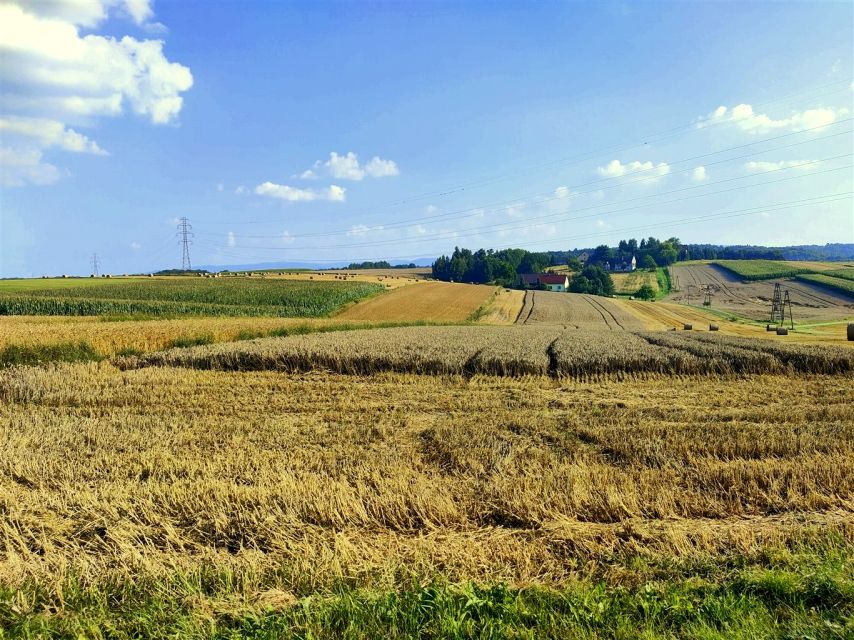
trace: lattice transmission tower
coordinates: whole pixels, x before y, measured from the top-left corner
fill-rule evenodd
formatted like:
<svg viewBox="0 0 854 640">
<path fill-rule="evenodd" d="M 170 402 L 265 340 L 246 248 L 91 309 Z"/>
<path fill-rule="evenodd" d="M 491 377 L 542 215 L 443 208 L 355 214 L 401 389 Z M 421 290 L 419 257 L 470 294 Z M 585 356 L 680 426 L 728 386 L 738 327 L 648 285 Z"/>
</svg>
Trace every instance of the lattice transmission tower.
<svg viewBox="0 0 854 640">
<path fill-rule="evenodd" d="M 92 273 L 95 277 L 99 276 L 100 263 L 98 258 L 97 253 L 93 253 L 91 260 Z"/>
<path fill-rule="evenodd" d="M 192 269 L 189 250 L 189 245 L 193 243 L 190 238 L 194 236 L 192 232 L 192 227 L 186 217 L 181 217 L 177 226 L 178 230 L 178 235 L 183 248 L 182 261 L 182 270 L 187 271 Z"/>
</svg>

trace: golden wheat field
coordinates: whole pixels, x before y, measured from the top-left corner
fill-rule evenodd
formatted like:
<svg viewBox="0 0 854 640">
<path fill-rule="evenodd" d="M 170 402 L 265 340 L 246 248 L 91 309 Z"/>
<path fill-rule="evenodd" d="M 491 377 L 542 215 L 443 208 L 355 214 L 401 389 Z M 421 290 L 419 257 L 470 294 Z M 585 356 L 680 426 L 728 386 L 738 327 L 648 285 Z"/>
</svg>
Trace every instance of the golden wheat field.
<svg viewBox="0 0 854 640">
<path fill-rule="evenodd" d="M 337 315 L 338 318 L 349 320 L 418 321 L 464 321 L 490 300 L 497 290 L 495 286 L 481 285 L 469 285 L 432 281 L 418 283 L 390 291 L 383 295 L 374 297 L 354 304 Z"/>
<path fill-rule="evenodd" d="M 132 575 L 136 580 L 204 569 L 230 571 L 237 603 L 248 607 L 271 589 L 300 596 L 345 578 L 358 584 L 388 587 L 440 575 L 451 580 L 506 580 L 513 584 L 560 584 L 578 575 L 608 573 L 614 554 L 679 558 L 745 551 L 820 530 L 851 539 L 854 510 L 854 424 L 850 378 L 835 376 L 754 376 L 737 380 L 653 377 L 638 385 L 604 380 L 593 384 L 541 377 L 379 375 L 364 377 L 322 373 L 230 372 L 156 367 L 122 371 L 102 362 L 0 371 L 0 416 L 4 425 L 0 450 L 0 496 L 4 517 L 0 526 L 0 577 L 6 585 L 35 580 L 50 592 L 70 577 L 97 585 Z"/>
</svg>

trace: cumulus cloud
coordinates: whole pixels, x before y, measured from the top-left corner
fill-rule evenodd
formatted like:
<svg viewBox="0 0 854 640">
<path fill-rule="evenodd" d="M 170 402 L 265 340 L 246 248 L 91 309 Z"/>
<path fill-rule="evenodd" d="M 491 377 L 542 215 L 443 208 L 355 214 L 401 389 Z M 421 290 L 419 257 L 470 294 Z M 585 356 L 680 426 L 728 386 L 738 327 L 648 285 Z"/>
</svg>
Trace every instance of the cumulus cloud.
<svg viewBox="0 0 854 640">
<path fill-rule="evenodd" d="M 235 235 L 233 231 L 229 231 L 227 234 L 227 246 L 230 247 L 235 247 L 236 245 L 236 239 Z"/>
<path fill-rule="evenodd" d="M 256 186 L 254 191 L 256 195 L 261 195 L 292 202 L 326 201 L 341 202 L 345 201 L 346 193 L 346 189 L 336 185 L 331 185 L 327 188 L 323 189 L 303 189 L 286 185 L 282 185 L 274 183 L 268 181 Z"/>
<path fill-rule="evenodd" d="M 563 199 L 569 198 L 572 194 L 571 190 L 565 186 L 558 186 L 555 190 L 554 194 L 556 198 Z"/>
<path fill-rule="evenodd" d="M 636 176 L 638 182 L 651 183 L 655 182 L 664 176 L 670 173 L 670 168 L 668 164 L 663 162 L 655 164 L 651 161 L 642 162 L 638 161 L 634 161 L 624 164 L 615 159 L 603 167 L 601 166 L 597 168 L 597 173 L 601 176 L 609 178 L 627 176 L 627 175 Z"/>
<path fill-rule="evenodd" d="M 834 123 L 839 117 L 847 114 L 848 110 L 844 108 L 837 109 L 831 108 L 816 108 L 792 112 L 789 116 L 775 119 L 764 113 L 756 113 L 750 104 L 740 104 L 731 108 L 721 105 L 707 116 L 698 122 L 698 128 L 711 124 L 725 122 L 731 123 L 743 131 L 752 134 L 763 134 L 777 130 L 788 130 L 795 131 L 807 129 L 821 129 Z"/>
<path fill-rule="evenodd" d="M 288 232 L 290 231 L 285 230 L 282 234 L 281 239 L 284 244 L 291 244 L 295 242 L 295 238 Z"/>
<path fill-rule="evenodd" d="M 99 155 L 108 155 L 105 151 L 84 135 L 64 126 L 61 122 L 54 120 L 14 116 L 6 117 L 0 116 L 0 132 L 6 140 L 10 137 L 32 140 L 42 148 L 57 147 L 66 151 L 74 152 L 91 153 Z"/>
<path fill-rule="evenodd" d="M 753 161 L 745 163 L 744 168 L 749 171 L 763 172 L 779 170 L 789 168 L 809 168 L 815 165 L 816 161 L 804 160 L 794 160 L 790 161 Z"/>
<path fill-rule="evenodd" d="M 698 166 L 694 168 L 692 174 L 692 178 L 696 181 L 701 182 L 707 179 L 707 172 L 704 166 Z"/>
<path fill-rule="evenodd" d="M 360 181 L 367 177 L 376 178 L 387 177 L 399 175 L 399 168 L 395 162 L 375 156 L 366 163 L 361 164 L 356 153 L 351 151 L 343 155 L 333 151 L 327 161 L 323 162 L 318 160 L 311 167 L 297 176 L 302 179 L 317 179 L 322 172 L 336 179 Z"/>
<path fill-rule="evenodd" d="M 141 248 L 141 244 L 135 241 L 132 241 L 129 246 L 132 250 L 137 251 Z"/>
<path fill-rule="evenodd" d="M 98 144 L 70 126 L 93 126 L 97 117 L 118 116 L 128 110 L 145 117 L 154 124 L 167 124 L 175 121 L 183 106 L 182 94 L 193 85 L 192 74 L 186 66 L 167 60 L 163 52 L 163 41 L 80 33 L 81 29 L 94 30 L 109 17 L 129 19 L 141 27 L 147 27 L 154 14 L 149 0 L 83 0 L 67 2 L 59 0 L 13 0 L 0 3 L 0 85 L 0 113 L 4 136 L 14 134 L 18 140 L 13 147 L 17 155 L 54 148 L 66 151 L 106 154 Z M 22 183 L 46 184 L 25 179 Z"/>
<path fill-rule="evenodd" d="M 19 150 L 11 148 L 0 147 L 0 186 L 9 187 L 23 186 L 27 184 L 40 185 L 47 185 L 56 182 L 61 176 L 61 172 L 56 166 L 42 161 L 42 152 L 37 149 Z"/>
</svg>

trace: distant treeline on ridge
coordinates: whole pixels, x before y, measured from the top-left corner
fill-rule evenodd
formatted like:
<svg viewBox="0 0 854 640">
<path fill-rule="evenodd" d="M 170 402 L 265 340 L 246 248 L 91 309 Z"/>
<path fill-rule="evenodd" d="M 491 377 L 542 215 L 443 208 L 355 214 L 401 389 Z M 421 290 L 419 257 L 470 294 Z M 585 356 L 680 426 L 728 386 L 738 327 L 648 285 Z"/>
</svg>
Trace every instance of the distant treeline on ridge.
<svg viewBox="0 0 854 640">
<path fill-rule="evenodd" d="M 432 264 L 432 275 L 436 280 L 482 283 L 494 282 L 508 287 L 516 282 L 518 274 L 543 272 L 551 267 L 567 265 L 574 270 L 582 269 L 582 265 L 602 267 L 608 263 L 612 265 L 636 258 L 638 268 L 654 268 L 692 259 L 756 259 L 779 260 L 854 260 L 854 244 L 803 245 L 786 247 L 741 246 L 726 246 L 707 244 L 682 244 L 677 237 L 661 240 L 650 237 L 639 241 L 635 239 L 621 240 L 616 247 L 601 245 L 594 248 L 559 251 L 532 252 L 522 249 L 480 249 L 476 251 L 457 247 L 450 256 L 442 255 Z"/>
</svg>

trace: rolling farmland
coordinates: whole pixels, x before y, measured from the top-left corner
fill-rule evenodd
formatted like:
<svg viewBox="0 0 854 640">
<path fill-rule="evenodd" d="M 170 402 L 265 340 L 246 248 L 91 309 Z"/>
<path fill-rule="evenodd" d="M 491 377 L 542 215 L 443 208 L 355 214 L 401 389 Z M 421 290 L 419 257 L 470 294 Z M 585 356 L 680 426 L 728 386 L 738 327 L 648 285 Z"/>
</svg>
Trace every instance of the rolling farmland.
<svg viewBox="0 0 854 640">
<path fill-rule="evenodd" d="M 713 310 L 729 312 L 757 321 L 767 320 L 770 314 L 774 286 L 773 281 L 744 282 L 731 272 L 712 264 L 673 265 L 670 270 L 679 281 L 680 291 L 672 292 L 668 299 L 679 303 L 702 304 L 701 286 L 712 285 L 715 289 L 712 305 Z M 854 317 L 854 296 L 812 285 L 801 280 L 785 280 L 783 284 L 790 292 L 795 322 L 826 322 Z"/>
<path fill-rule="evenodd" d="M 842 628 L 854 609 L 844 568 L 852 548 L 854 421 L 848 400 L 854 375 L 854 348 L 797 344 L 803 335 L 737 337 L 758 327 L 723 321 L 701 308 L 447 282 L 379 283 L 315 275 L 63 282 L 32 299 L 123 302 L 128 291 L 143 303 L 270 308 L 300 290 L 311 300 L 331 286 L 372 286 L 376 294 L 330 311 L 331 317 L 0 316 L 0 351 L 11 360 L 33 366 L 0 366 L 0 635 L 77 637 L 108 628 L 112 635 L 352 638 L 454 636 L 462 619 L 472 629 L 531 630 L 530 637 L 630 636 L 639 629 L 666 635 L 686 615 L 703 629 L 714 622 L 736 630 L 752 615 L 766 620 L 780 610 L 777 595 L 769 595 L 767 581 L 796 580 L 787 597 L 812 607 L 768 623 L 773 630 Z M 692 321 L 698 331 L 663 331 Z M 42 361 L 14 359 L 31 349 Z"/>
<path fill-rule="evenodd" d="M 496 291 L 496 287 L 484 285 L 469 285 L 440 282 L 425 282 L 402 287 L 352 306 L 340 313 L 337 317 L 349 320 L 426 321 L 464 321 L 486 303 Z"/>
</svg>

